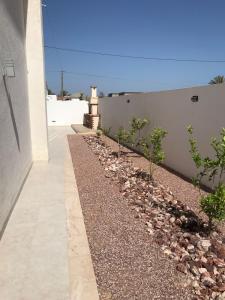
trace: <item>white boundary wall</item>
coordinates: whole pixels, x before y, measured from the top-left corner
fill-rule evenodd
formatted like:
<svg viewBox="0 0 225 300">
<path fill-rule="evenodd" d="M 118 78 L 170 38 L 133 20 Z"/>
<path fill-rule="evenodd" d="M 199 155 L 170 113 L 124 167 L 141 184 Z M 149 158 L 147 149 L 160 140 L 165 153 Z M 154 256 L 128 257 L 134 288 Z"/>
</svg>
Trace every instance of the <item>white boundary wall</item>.
<svg viewBox="0 0 225 300">
<path fill-rule="evenodd" d="M 83 124 L 83 117 L 85 113 L 88 113 L 88 101 L 81 100 L 77 99 L 74 99 L 70 101 L 55 101 L 53 100 L 47 101 L 47 107 L 48 125 L 51 126 L 62 126 L 74 124 Z"/>
<path fill-rule="evenodd" d="M 218 85 L 198 87 L 167 91 L 147 93 L 99 99 L 99 111 L 101 115 L 101 127 L 106 128 L 111 127 L 112 136 L 120 126 L 127 128 L 132 117 L 148 117 L 151 121 L 151 127 L 159 126 L 167 130 L 168 134 L 164 142 L 164 147 L 166 155 L 165 165 L 189 178 L 195 175 L 196 169 L 190 155 L 189 150 L 188 138 L 186 126 L 190 124 L 193 126 L 195 135 L 198 141 L 200 151 L 206 155 L 212 155 L 213 153 L 209 145 L 211 137 L 217 137 L 222 127 L 225 127 L 225 84 Z M 191 102 L 191 97 L 195 95 L 199 96 L 199 101 L 195 103 Z M 130 102 L 126 102 L 129 98 Z"/>
</svg>

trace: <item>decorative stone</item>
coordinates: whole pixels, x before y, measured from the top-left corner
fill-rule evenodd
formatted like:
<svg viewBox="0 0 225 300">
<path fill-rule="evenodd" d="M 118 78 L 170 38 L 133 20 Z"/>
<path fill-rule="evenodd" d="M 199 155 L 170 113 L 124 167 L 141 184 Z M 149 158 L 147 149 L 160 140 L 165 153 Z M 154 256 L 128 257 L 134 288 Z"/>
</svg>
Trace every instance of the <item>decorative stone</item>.
<svg viewBox="0 0 225 300">
<path fill-rule="evenodd" d="M 213 269 L 213 273 L 215 276 L 219 275 L 219 273 L 216 267 L 214 265 Z"/>
<path fill-rule="evenodd" d="M 182 222 L 186 222 L 187 220 L 187 219 L 183 214 L 180 218 L 181 223 Z"/>
<path fill-rule="evenodd" d="M 194 253 L 195 251 L 195 247 L 193 245 L 189 245 L 188 244 L 187 249 L 189 253 Z"/>
<path fill-rule="evenodd" d="M 197 244 L 198 249 L 202 250 L 203 249 L 206 253 L 211 245 L 211 242 L 208 240 L 200 240 Z"/>
<path fill-rule="evenodd" d="M 199 289 L 199 283 L 195 280 L 194 282 L 193 280 L 192 287 L 195 289 Z"/>
<path fill-rule="evenodd" d="M 177 247 L 178 243 L 177 245 L 177 242 L 172 242 L 170 245 L 171 250 L 175 251 Z"/>
<path fill-rule="evenodd" d="M 215 265 L 219 268 L 225 268 L 225 264 L 224 260 L 218 258 L 214 258 L 213 261 Z"/>
<path fill-rule="evenodd" d="M 217 300 L 225 300 L 225 292 L 222 293 L 222 294 L 218 296 Z"/>
<path fill-rule="evenodd" d="M 190 269 L 191 273 L 195 276 L 199 276 L 200 274 L 199 269 L 195 266 L 191 266 Z"/>
<path fill-rule="evenodd" d="M 207 269 L 205 268 L 199 268 L 199 273 L 202 274 L 207 273 Z"/>
<path fill-rule="evenodd" d="M 216 240 L 214 239 L 212 242 L 212 251 L 217 254 L 218 257 L 222 259 L 224 259 L 225 257 L 225 245 L 221 244 Z"/>
<path fill-rule="evenodd" d="M 200 260 L 202 263 L 206 264 L 207 262 L 207 260 L 203 255 Z"/>
<path fill-rule="evenodd" d="M 214 286 L 215 285 L 215 281 L 209 276 L 202 276 L 201 280 L 204 285 L 205 286 L 210 288 Z"/>
<path fill-rule="evenodd" d="M 176 268 L 179 272 L 181 272 L 185 274 L 187 274 L 187 269 L 185 265 L 181 263 L 179 263 Z"/>
<path fill-rule="evenodd" d="M 155 224 L 155 228 L 160 229 L 161 229 L 162 225 L 163 227 L 163 222 L 159 221 L 158 220 Z"/>
<path fill-rule="evenodd" d="M 134 204 L 138 206 L 142 206 L 141 207 L 143 206 L 143 202 L 142 201 L 137 199 L 137 200 L 134 201 Z"/>
<path fill-rule="evenodd" d="M 169 222 L 173 224 L 175 222 L 176 218 L 175 217 L 171 217 L 169 220 Z"/>
<path fill-rule="evenodd" d="M 225 284 L 223 284 L 219 286 L 218 289 L 219 292 L 225 292 Z"/>
<path fill-rule="evenodd" d="M 172 252 L 168 249 L 166 249 L 162 252 L 164 252 L 164 254 L 168 255 L 168 256 L 172 254 Z"/>
<path fill-rule="evenodd" d="M 147 230 L 150 235 L 153 235 L 154 233 L 154 231 L 152 229 L 148 228 Z"/>
</svg>

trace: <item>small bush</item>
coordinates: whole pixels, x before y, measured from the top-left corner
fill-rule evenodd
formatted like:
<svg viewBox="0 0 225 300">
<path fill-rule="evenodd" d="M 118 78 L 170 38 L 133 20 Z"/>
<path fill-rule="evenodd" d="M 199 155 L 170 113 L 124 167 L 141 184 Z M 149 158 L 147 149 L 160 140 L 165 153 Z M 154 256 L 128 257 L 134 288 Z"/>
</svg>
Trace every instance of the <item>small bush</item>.
<svg viewBox="0 0 225 300">
<path fill-rule="evenodd" d="M 148 119 L 146 118 L 143 119 L 139 118 L 135 118 L 135 117 L 131 120 L 130 124 L 131 128 L 129 132 L 129 141 L 131 145 L 136 147 L 140 147 L 141 137 L 141 132 L 144 128 L 145 127 L 150 123 Z"/>
<path fill-rule="evenodd" d="M 111 128 L 111 127 L 107 128 L 101 128 L 101 130 L 103 134 L 103 135 L 108 136 L 110 134 Z"/>
<path fill-rule="evenodd" d="M 213 193 L 206 196 L 202 196 L 200 200 L 200 204 L 202 209 L 207 215 L 209 219 L 209 229 L 210 227 L 211 229 L 213 220 L 221 221 L 225 219 L 225 186 L 224 184 L 220 184 Z"/>
<path fill-rule="evenodd" d="M 119 128 L 117 132 L 116 137 L 118 145 L 118 157 L 120 157 L 121 151 L 121 144 L 127 144 L 137 148 L 142 151 L 144 155 L 149 162 L 149 178 L 152 179 L 155 168 L 154 169 L 154 164 L 158 164 L 164 161 L 165 157 L 165 154 L 162 148 L 162 141 L 164 137 L 165 137 L 167 133 L 164 129 L 160 128 L 154 128 L 150 134 L 146 136 L 142 137 L 142 130 L 151 122 L 146 118 L 143 119 L 139 118 L 133 118 L 130 123 L 131 128 L 127 131 L 122 127 Z"/>
<path fill-rule="evenodd" d="M 151 179 L 153 178 L 153 174 L 155 169 L 153 164 L 159 164 L 163 162 L 165 158 L 165 154 L 162 147 L 162 142 L 165 137 L 167 133 L 164 129 L 160 128 L 154 128 L 152 132 L 147 136 L 142 138 L 141 144 L 144 155 L 149 162 L 149 174 Z"/>
<path fill-rule="evenodd" d="M 220 138 L 212 138 L 210 144 L 214 150 L 215 154 L 214 158 L 202 157 L 198 149 L 197 144 L 197 140 L 193 136 L 193 129 L 190 124 L 187 128 L 190 138 L 189 137 L 190 151 L 191 155 L 196 167 L 198 170 L 197 175 L 193 179 L 193 184 L 199 187 L 200 195 L 200 186 L 203 178 L 205 178 L 212 183 L 212 185 L 214 192 L 206 196 L 201 196 L 200 201 L 200 205 L 203 211 L 207 214 L 209 221 L 209 227 L 211 230 L 213 220 L 217 220 L 220 221 L 225 219 L 225 187 L 222 181 L 225 173 L 225 128 L 222 129 L 220 133 Z"/>
<path fill-rule="evenodd" d="M 118 157 L 120 157 L 121 151 L 121 146 L 124 142 L 124 144 L 128 143 L 130 139 L 130 135 L 129 132 L 126 131 L 123 127 L 119 127 L 119 128 L 116 134 L 116 137 L 118 145 Z"/>
<path fill-rule="evenodd" d="M 100 138 L 102 134 L 102 132 L 99 128 L 96 132 L 97 137 Z"/>
</svg>

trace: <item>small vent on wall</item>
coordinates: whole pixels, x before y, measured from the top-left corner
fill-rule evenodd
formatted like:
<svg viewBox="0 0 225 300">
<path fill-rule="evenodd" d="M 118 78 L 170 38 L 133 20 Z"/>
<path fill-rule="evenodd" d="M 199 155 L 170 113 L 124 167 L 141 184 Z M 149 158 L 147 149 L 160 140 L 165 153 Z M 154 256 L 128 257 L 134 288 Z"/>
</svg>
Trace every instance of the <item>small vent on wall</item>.
<svg viewBox="0 0 225 300">
<path fill-rule="evenodd" d="M 191 97 L 191 101 L 194 103 L 198 102 L 199 101 L 199 97 L 196 95 L 195 95 Z"/>
</svg>

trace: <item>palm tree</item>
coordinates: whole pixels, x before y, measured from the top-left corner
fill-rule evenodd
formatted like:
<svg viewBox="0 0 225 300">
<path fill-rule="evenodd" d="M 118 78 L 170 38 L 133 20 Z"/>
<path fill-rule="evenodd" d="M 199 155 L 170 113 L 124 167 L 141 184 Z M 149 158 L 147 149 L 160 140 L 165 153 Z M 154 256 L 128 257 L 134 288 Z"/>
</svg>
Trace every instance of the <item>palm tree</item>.
<svg viewBox="0 0 225 300">
<path fill-rule="evenodd" d="M 212 85 L 214 84 L 218 84 L 225 83 L 225 77 L 220 75 L 219 75 L 215 77 L 208 83 Z"/>
</svg>

